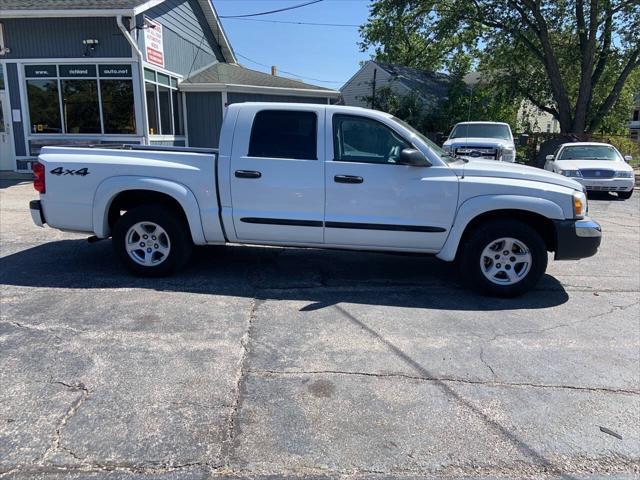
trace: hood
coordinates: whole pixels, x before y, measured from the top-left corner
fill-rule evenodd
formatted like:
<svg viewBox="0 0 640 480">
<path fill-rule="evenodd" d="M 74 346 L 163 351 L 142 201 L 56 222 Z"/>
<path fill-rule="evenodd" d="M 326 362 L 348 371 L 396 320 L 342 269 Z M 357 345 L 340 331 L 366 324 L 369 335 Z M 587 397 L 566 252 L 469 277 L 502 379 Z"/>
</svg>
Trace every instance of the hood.
<svg viewBox="0 0 640 480">
<path fill-rule="evenodd" d="M 557 160 L 554 162 L 558 169 L 566 170 L 597 169 L 621 171 L 632 171 L 633 169 L 630 165 L 623 161 L 605 160 Z"/>
<path fill-rule="evenodd" d="M 444 141 L 444 145 L 449 146 L 456 148 L 462 146 L 492 146 L 509 147 L 513 147 L 513 142 L 509 140 L 494 138 L 466 137 L 459 137 L 461 138 L 450 139 L 445 142 Z"/>
<path fill-rule="evenodd" d="M 471 159 L 468 163 L 456 165 L 458 173 L 467 176 L 505 178 L 534 181 L 548 183 L 573 189 L 579 191 L 583 190 L 581 184 L 564 176 L 545 170 L 514 163 L 504 162 L 498 162 L 491 160 L 479 160 Z"/>
</svg>

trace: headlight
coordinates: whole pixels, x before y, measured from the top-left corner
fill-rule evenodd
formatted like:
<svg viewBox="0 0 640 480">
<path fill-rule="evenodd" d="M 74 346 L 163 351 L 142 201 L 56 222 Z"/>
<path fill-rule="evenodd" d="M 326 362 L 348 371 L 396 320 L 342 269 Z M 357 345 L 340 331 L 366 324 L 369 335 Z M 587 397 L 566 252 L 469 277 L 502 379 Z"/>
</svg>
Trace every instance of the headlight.
<svg viewBox="0 0 640 480">
<path fill-rule="evenodd" d="M 615 177 L 620 178 L 632 178 L 634 177 L 634 173 L 631 171 L 616 171 L 615 173 Z"/>
<path fill-rule="evenodd" d="M 582 177 L 582 176 L 579 170 L 558 170 L 558 173 L 565 176 L 570 177 Z"/>
<path fill-rule="evenodd" d="M 509 159 L 514 158 L 515 154 L 515 150 L 512 148 L 508 147 L 503 149 L 502 150 L 502 156 L 504 157 L 511 158 Z"/>
<path fill-rule="evenodd" d="M 443 150 L 447 153 L 451 153 L 452 151 L 452 147 L 448 145 L 444 145 L 443 148 Z"/>
<path fill-rule="evenodd" d="M 576 218 L 580 218 L 584 217 L 587 213 L 588 207 L 587 202 L 587 198 L 585 194 L 581 192 L 573 192 L 573 205 L 574 215 Z"/>
</svg>

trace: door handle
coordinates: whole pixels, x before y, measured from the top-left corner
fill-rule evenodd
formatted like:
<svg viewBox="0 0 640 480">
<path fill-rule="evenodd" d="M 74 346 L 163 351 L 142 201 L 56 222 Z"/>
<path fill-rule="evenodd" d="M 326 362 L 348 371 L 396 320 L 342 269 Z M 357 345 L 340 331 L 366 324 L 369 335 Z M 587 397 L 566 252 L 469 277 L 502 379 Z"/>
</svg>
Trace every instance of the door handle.
<svg viewBox="0 0 640 480">
<path fill-rule="evenodd" d="M 345 175 L 336 175 L 335 177 L 334 175 L 334 180 L 337 184 L 338 183 L 361 184 L 364 181 L 362 177 L 357 176 Z"/>
<path fill-rule="evenodd" d="M 252 179 L 256 179 L 261 178 L 261 172 L 255 171 L 242 170 L 239 170 L 235 171 L 235 177 L 240 178 Z"/>
</svg>

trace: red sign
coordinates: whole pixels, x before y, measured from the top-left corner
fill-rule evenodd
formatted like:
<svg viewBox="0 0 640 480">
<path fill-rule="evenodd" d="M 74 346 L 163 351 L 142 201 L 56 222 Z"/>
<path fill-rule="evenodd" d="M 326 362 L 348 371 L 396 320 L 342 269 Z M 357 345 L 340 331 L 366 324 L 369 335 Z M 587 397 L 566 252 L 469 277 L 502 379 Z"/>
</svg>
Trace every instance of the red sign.
<svg viewBox="0 0 640 480">
<path fill-rule="evenodd" d="M 146 57 L 147 62 L 164 68 L 163 36 L 162 24 L 149 19 L 145 19 L 145 23 L 147 27 L 144 31 L 145 33 L 144 37 L 145 41 Z"/>
</svg>

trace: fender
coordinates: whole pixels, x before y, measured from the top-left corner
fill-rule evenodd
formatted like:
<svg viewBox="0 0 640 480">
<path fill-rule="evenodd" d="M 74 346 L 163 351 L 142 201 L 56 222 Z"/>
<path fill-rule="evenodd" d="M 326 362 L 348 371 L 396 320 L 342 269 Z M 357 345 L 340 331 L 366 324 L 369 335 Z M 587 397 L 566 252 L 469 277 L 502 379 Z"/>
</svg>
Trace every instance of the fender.
<svg viewBox="0 0 640 480">
<path fill-rule="evenodd" d="M 94 233 L 99 238 L 107 238 L 110 234 L 108 222 L 108 212 L 112 202 L 119 193 L 130 190 L 147 190 L 167 194 L 178 202 L 182 208 L 188 221 L 190 232 L 195 244 L 203 246 L 206 242 L 200 216 L 200 209 L 194 194 L 185 186 L 176 182 L 157 178 L 133 176 L 118 176 L 108 178 L 99 184 L 94 197 L 92 216 Z"/>
<path fill-rule="evenodd" d="M 565 218 L 564 212 L 560 206 L 552 201 L 536 197 L 513 195 L 485 195 L 471 198 L 462 203 L 458 210 L 451 230 L 443 247 L 435 257 L 445 261 L 454 261 L 461 238 L 468 224 L 476 217 L 487 212 L 503 210 L 520 210 L 539 214 L 547 218 L 561 220 Z"/>
</svg>

